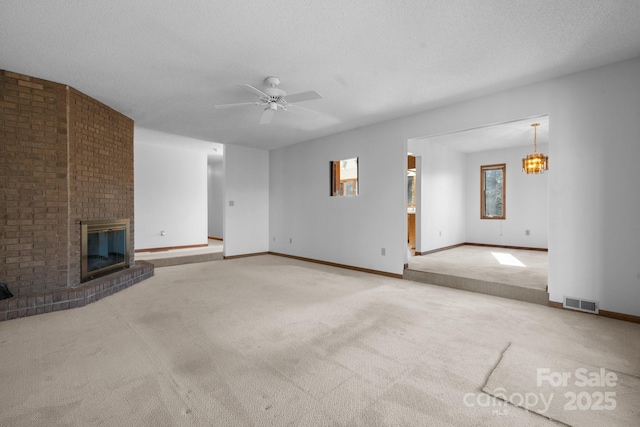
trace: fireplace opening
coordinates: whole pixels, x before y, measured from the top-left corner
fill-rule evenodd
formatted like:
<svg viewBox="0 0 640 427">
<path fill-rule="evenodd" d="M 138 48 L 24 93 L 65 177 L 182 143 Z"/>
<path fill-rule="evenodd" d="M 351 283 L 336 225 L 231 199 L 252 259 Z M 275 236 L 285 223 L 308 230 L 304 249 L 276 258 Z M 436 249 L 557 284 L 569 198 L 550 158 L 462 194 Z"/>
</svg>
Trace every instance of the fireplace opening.
<svg viewBox="0 0 640 427">
<path fill-rule="evenodd" d="M 129 219 L 112 220 L 84 221 L 81 223 L 82 237 L 81 281 L 84 282 L 115 271 L 129 267 L 129 256 L 128 252 L 129 232 Z"/>
</svg>

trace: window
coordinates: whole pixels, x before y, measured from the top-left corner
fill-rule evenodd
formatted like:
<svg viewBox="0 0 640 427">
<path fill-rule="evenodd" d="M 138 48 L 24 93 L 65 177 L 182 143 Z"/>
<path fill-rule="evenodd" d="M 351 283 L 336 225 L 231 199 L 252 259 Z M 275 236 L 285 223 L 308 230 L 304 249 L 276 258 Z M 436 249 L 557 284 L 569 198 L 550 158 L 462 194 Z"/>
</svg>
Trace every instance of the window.
<svg viewBox="0 0 640 427">
<path fill-rule="evenodd" d="M 351 196 L 358 195 L 358 158 L 353 158 L 344 160 L 332 161 L 330 162 L 331 174 L 331 196 Z"/>
<path fill-rule="evenodd" d="M 481 166 L 481 219 L 505 219 L 506 215 L 505 210 L 506 164 L 497 164 L 495 165 Z"/>
</svg>

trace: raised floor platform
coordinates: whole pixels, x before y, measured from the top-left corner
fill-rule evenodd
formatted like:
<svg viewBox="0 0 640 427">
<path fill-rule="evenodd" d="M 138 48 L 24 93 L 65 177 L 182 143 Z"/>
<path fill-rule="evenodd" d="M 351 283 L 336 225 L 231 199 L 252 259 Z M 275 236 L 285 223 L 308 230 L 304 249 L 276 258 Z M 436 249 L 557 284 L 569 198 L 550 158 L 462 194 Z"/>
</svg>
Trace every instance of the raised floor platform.
<svg viewBox="0 0 640 427">
<path fill-rule="evenodd" d="M 207 246 L 192 248 L 179 248 L 161 251 L 136 252 L 135 257 L 136 260 L 143 260 L 152 264 L 157 268 L 178 265 L 203 262 L 214 261 L 223 259 L 223 242 L 218 240 L 210 239 Z"/>
<path fill-rule="evenodd" d="M 422 256 L 410 257 L 408 268 L 404 270 L 403 279 L 491 295 L 543 305 L 549 305 L 549 296 L 547 290 L 547 252 L 541 251 L 466 245 Z"/>
</svg>

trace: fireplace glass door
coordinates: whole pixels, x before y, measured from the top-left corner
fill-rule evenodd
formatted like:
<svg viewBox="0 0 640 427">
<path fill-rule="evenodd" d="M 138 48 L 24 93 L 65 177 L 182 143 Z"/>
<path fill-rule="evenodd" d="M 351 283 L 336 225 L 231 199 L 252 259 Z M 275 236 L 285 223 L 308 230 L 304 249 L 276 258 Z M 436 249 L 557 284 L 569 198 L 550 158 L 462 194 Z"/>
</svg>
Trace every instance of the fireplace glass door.
<svg viewBox="0 0 640 427">
<path fill-rule="evenodd" d="M 129 266 L 128 245 L 129 219 L 125 220 L 91 221 L 82 222 L 82 281 L 86 281 L 115 270 L 125 268 Z"/>
</svg>

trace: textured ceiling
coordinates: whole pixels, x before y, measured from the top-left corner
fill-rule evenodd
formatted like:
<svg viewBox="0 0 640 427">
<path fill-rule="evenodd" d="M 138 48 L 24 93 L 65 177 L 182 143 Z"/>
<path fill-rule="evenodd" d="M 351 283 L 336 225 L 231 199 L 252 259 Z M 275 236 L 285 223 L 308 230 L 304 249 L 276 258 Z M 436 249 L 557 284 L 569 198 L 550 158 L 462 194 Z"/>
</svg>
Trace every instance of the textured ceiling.
<svg viewBox="0 0 640 427">
<path fill-rule="evenodd" d="M 94 1 L 54 0 L 1 0 L 0 5 L 0 68 L 68 84 L 133 118 L 138 126 L 206 140 L 270 149 L 414 113 L 479 95 L 640 56 L 640 1 L 636 0 L 465 0 L 430 1 L 354 0 L 347 1 L 255 0 L 214 1 L 126 0 Z M 278 111 L 269 125 L 258 125 L 262 107 L 254 105 L 221 110 L 213 108 L 217 104 L 254 101 L 253 94 L 235 85 L 245 83 L 261 88 L 265 76 L 278 76 L 286 93 L 316 90 L 324 99 L 299 104 L 317 113 L 296 109 Z"/>
</svg>

